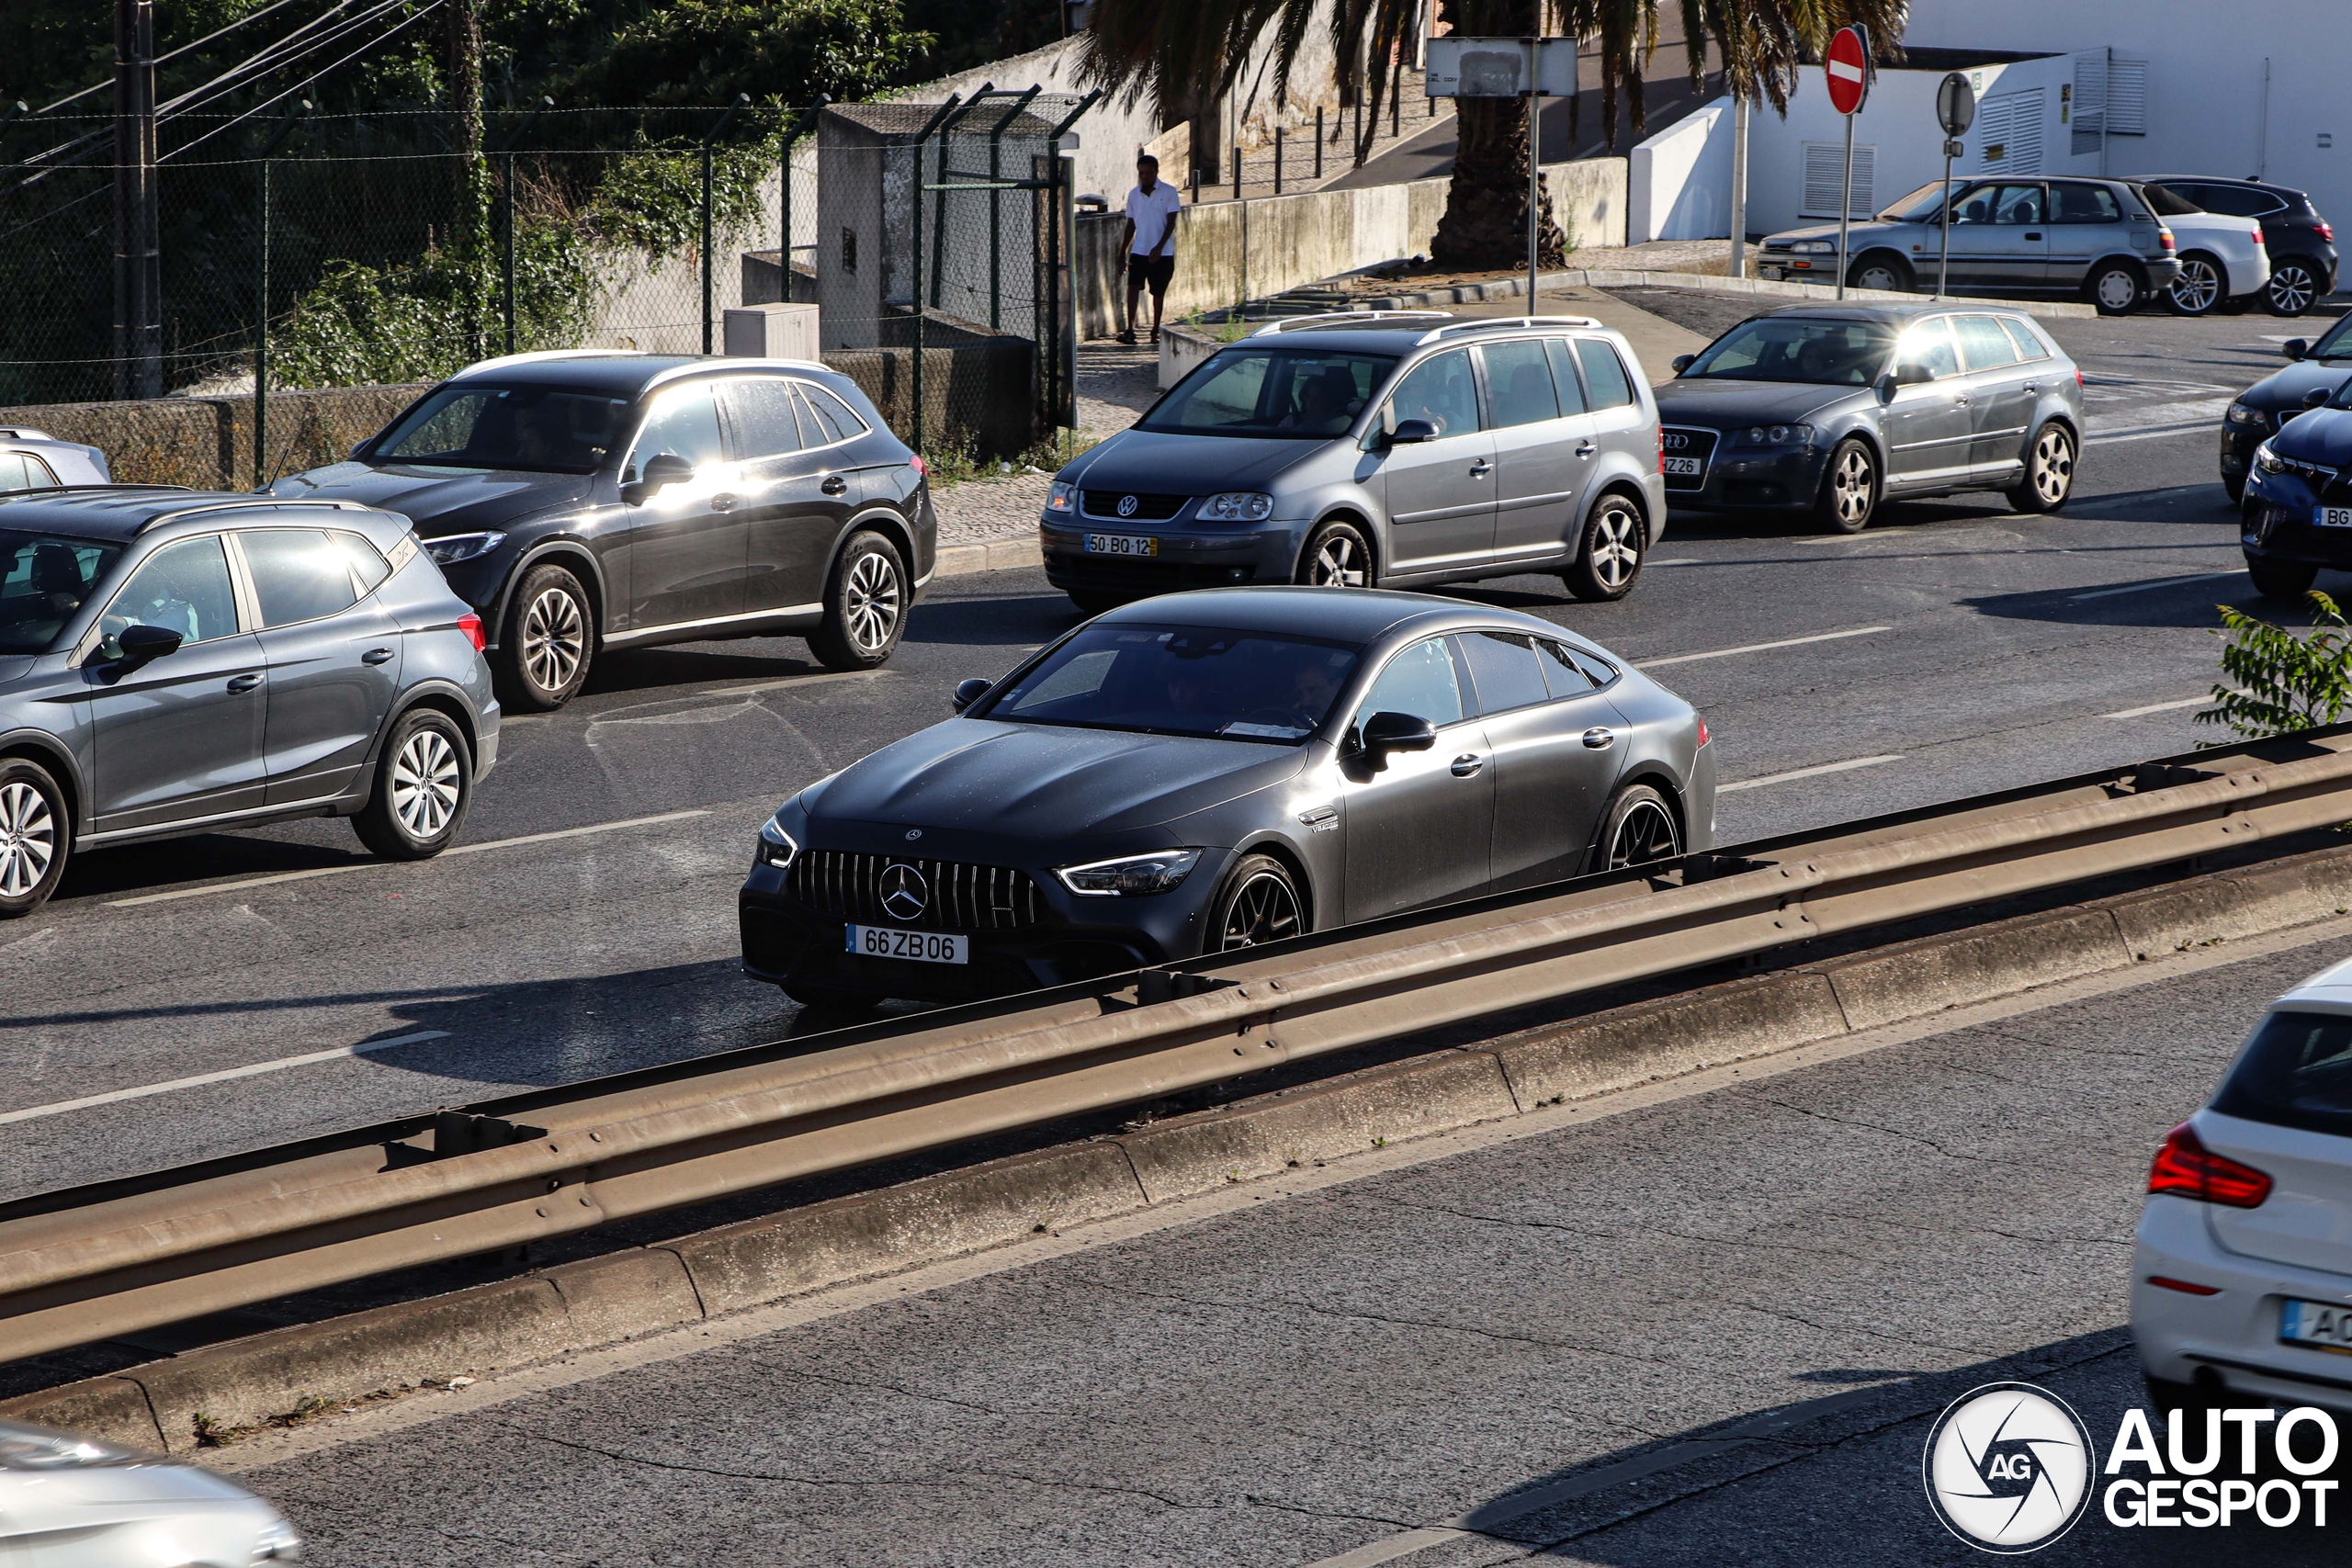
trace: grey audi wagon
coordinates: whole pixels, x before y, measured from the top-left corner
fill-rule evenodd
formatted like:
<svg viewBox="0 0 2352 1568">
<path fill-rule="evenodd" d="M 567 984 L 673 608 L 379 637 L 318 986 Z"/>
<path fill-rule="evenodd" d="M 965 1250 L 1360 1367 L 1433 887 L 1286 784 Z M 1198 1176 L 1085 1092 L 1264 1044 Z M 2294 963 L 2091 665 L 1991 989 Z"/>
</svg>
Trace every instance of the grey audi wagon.
<svg viewBox="0 0 2352 1568">
<path fill-rule="evenodd" d="M 1439 311 L 1357 311 L 1280 321 L 1214 354 L 1167 392 L 1133 427 L 1082 454 L 1055 477 L 1040 525 L 1047 578 L 1090 613 L 1170 590 L 1254 584 L 1413 587 L 1532 572 L 1560 575 L 1578 599 L 1613 601 L 1630 592 L 1666 522 L 1657 409 L 1639 362 L 1623 338 L 1588 316 L 1461 320 Z"/>
<path fill-rule="evenodd" d="M 342 502 L 293 502 L 158 487 L 60 487 L 0 498 L 0 919 L 28 914 L 56 891 L 71 854 L 84 849 L 300 817 L 346 816 L 368 848 L 390 859 L 425 859 L 449 846 L 463 825 L 474 786 L 496 761 L 500 726 L 480 618 L 447 585 L 402 517 Z"/>
</svg>

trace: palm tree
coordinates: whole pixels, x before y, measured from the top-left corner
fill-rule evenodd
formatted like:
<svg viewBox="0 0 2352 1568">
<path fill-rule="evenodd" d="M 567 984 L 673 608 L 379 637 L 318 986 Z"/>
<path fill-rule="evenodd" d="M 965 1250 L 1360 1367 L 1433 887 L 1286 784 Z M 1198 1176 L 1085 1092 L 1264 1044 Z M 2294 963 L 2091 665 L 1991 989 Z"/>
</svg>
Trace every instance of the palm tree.
<svg viewBox="0 0 2352 1568">
<path fill-rule="evenodd" d="M 1296 58 L 1313 28 L 1327 28 L 1340 71 L 1342 103 L 1365 105 L 1359 156 L 1367 151 L 1392 82 L 1389 72 L 1371 65 L 1409 54 L 1423 28 L 1425 0 L 1096 0 L 1085 69 L 1092 84 L 1152 98 L 1165 119 L 1184 117 L 1233 89 L 1261 47 L 1272 49 L 1267 77 L 1279 99 L 1287 95 Z M 1852 22 L 1865 24 L 1882 58 L 1893 54 L 1907 16 L 1907 0 L 1679 0 L 1693 88 L 1703 88 L 1711 39 L 1730 92 L 1783 112 L 1803 61 L 1819 58 L 1835 30 Z M 1458 146 L 1447 208 L 1432 245 L 1433 260 L 1453 267 L 1509 266 L 1526 256 L 1528 116 L 1523 99 L 1463 99 L 1458 106 Z M 1643 69 L 1656 47 L 1660 0 L 1434 0 L 1436 20 L 1458 35 L 1521 37 L 1541 32 L 1548 21 L 1566 35 L 1600 42 L 1602 105 L 1613 151 L 1619 93 L 1624 93 L 1635 135 L 1644 132 Z M 1566 246 L 1545 195 L 1539 209 L 1543 260 L 1559 263 Z"/>
</svg>

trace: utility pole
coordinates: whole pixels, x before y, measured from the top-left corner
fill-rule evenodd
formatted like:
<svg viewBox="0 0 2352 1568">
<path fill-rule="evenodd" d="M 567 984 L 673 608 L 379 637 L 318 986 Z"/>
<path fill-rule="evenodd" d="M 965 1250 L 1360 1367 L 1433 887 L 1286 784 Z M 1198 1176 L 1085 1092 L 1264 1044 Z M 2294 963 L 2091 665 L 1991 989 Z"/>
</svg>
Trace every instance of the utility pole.
<svg viewBox="0 0 2352 1568">
<path fill-rule="evenodd" d="M 115 148 L 115 392 L 118 400 L 162 396 L 160 267 L 156 180 L 153 0 L 116 0 Z"/>
</svg>

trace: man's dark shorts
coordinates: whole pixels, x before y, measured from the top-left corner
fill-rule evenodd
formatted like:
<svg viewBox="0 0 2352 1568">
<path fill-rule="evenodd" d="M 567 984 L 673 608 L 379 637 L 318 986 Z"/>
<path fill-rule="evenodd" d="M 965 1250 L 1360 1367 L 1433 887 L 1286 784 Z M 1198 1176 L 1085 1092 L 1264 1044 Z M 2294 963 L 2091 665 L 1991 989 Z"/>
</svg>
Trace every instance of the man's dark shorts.
<svg viewBox="0 0 2352 1568">
<path fill-rule="evenodd" d="M 1130 289 L 1148 287 L 1155 299 L 1163 298 L 1171 279 L 1175 258 L 1170 254 L 1153 256 L 1130 252 L 1128 258 L 1127 282 Z"/>
</svg>

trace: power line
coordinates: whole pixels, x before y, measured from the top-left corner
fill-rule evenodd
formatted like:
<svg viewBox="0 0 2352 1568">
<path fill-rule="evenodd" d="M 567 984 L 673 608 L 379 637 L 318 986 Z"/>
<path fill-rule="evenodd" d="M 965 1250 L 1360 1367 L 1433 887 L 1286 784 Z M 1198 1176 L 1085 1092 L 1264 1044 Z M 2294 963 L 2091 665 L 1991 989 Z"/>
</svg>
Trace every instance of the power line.
<svg viewBox="0 0 2352 1568">
<path fill-rule="evenodd" d="M 271 4 L 195 40 L 157 56 L 153 63 L 159 65 L 170 62 L 246 25 L 297 2 L 297 0 L 274 0 Z M 38 115 L 45 115 L 80 99 L 108 89 L 115 84 L 109 79 L 92 85 L 33 112 Z"/>
<path fill-rule="evenodd" d="M 232 119 L 159 157 L 158 164 L 170 161 L 311 85 L 325 75 L 390 39 L 401 30 L 440 7 L 447 0 L 428 0 L 416 10 L 367 43 L 309 77 L 256 104 Z M 408 0 L 386 0 L 387 6 L 406 3 Z"/>
</svg>

